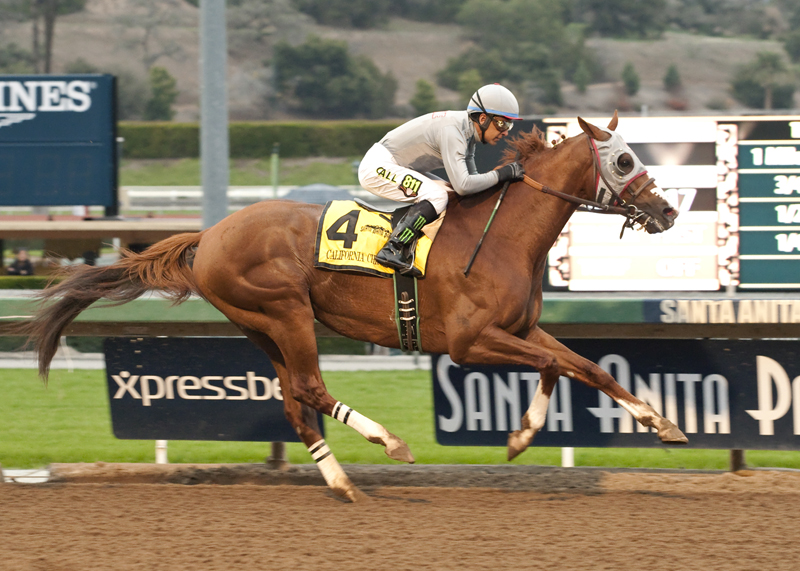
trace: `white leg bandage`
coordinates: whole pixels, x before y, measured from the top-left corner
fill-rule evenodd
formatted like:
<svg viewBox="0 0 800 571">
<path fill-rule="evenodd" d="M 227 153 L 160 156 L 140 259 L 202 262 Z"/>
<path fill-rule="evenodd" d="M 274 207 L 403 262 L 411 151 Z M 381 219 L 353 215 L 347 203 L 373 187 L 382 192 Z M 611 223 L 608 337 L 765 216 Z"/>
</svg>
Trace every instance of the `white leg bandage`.
<svg viewBox="0 0 800 571">
<path fill-rule="evenodd" d="M 347 489 L 351 486 L 349 480 L 345 473 L 327 445 L 324 440 L 320 440 L 308 448 L 328 486 L 334 489 Z"/>
<path fill-rule="evenodd" d="M 389 434 L 385 428 L 354 410 L 338 401 L 334 406 L 331 416 L 337 420 L 359 432 L 362 436 L 371 441 L 375 439 L 382 439 Z"/>
</svg>

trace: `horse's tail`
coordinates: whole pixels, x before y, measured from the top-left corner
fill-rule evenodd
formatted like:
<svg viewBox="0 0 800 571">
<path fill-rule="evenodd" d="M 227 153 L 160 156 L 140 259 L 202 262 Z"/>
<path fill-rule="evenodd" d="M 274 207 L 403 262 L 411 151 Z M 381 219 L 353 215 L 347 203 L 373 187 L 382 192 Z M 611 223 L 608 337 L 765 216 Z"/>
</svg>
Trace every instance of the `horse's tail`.
<svg viewBox="0 0 800 571">
<path fill-rule="evenodd" d="M 163 240 L 138 253 L 123 249 L 119 260 L 111 266 L 99 267 L 83 265 L 69 267 L 55 276 L 65 278 L 57 283 L 53 282 L 36 297 L 43 303 L 31 320 L 13 326 L 11 333 L 28 337 L 28 346 L 32 346 L 38 354 L 39 374 L 46 382 L 51 364 L 64 329 L 83 311 L 96 301 L 106 299 L 120 305 L 133 300 L 150 290 L 156 290 L 166 293 L 177 304 L 183 302 L 193 293 L 199 294 L 191 269 L 194 248 L 199 244 L 202 233 L 182 233 Z"/>
</svg>

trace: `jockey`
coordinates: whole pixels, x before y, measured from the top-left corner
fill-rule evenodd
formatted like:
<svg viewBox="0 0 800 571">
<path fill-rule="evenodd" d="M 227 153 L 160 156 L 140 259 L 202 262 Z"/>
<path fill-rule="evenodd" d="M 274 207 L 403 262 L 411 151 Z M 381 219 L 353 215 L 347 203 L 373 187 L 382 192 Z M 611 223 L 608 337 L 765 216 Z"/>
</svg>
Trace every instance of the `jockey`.
<svg viewBox="0 0 800 571">
<path fill-rule="evenodd" d="M 417 278 L 422 274 L 413 265 L 415 244 L 425 225 L 434 220 L 445 210 L 448 200 L 448 187 L 445 182 L 427 171 L 444 168 L 454 191 L 461 196 L 473 194 L 503 182 L 521 180 L 524 174 L 521 164 L 513 163 L 483 174 L 477 172 L 474 157 L 477 142 L 493 145 L 508 134 L 515 120 L 520 120 L 518 101 L 509 90 L 497 83 L 481 87 L 473 94 L 465 111 L 448 111 L 436 112 L 415 118 L 389 132 L 367 152 L 359 167 L 359 182 L 364 188 L 381 197 L 413 204 L 394 230 L 387 243 L 375 258 L 381 264 Z"/>
</svg>

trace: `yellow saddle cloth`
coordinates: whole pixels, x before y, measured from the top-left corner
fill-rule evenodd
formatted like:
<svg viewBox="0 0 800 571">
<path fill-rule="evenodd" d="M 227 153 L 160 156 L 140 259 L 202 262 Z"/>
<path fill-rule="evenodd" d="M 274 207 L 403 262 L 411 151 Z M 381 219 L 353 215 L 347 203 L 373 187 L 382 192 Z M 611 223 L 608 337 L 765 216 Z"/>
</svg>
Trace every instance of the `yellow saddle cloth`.
<svg viewBox="0 0 800 571">
<path fill-rule="evenodd" d="M 375 260 L 375 256 L 385 244 L 392 232 L 391 215 L 367 209 L 356 201 L 328 201 L 320 219 L 316 240 L 314 266 L 333 270 L 355 271 L 383 277 L 391 277 L 396 270 L 381 265 Z M 427 235 L 422 235 L 417 242 L 414 266 L 424 274 L 432 241 Z"/>
</svg>

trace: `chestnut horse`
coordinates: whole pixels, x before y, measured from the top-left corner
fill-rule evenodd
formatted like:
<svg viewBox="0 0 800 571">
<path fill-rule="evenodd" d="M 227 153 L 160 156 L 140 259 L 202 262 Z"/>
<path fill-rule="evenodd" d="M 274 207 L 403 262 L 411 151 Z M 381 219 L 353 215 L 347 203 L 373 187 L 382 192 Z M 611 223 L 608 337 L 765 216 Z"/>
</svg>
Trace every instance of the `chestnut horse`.
<svg viewBox="0 0 800 571">
<path fill-rule="evenodd" d="M 314 268 L 313 259 L 321 206 L 277 200 L 254 204 L 233 214 L 205 231 L 169 237 L 141 253 L 123 252 L 119 261 L 108 267 L 82 266 L 72 270 L 65 280 L 42 291 L 45 302 L 32 320 L 20 325 L 39 353 L 40 374 L 46 379 L 63 330 L 82 311 L 100 298 L 125 303 L 151 290 L 161 290 L 179 302 L 193 294 L 202 296 L 242 330 L 245 335 L 268 354 L 279 376 L 287 418 L 310 451 L 331 490 L 353 501 L 363 497 L 338 464 L 319 432 L 314 409 L 355 429 L 371 442 L 384 445 L 386 454 L 397 461 L 415 461 L 404 441 L 328 394 L 320 373 L 314 326 L 315 319 L 343 336 L 388 347 L 399 347 L 392 280 Z M 620 386 L 610 374 L 569 350 L 537 325 L 542 309 L 542 282 L 548 251 L 578 205 L 520 182 L 512 184 L 468 277 L 464 271 L 473 246 L 479 240 L 498 196 L 499 186 L 476 195 L 452 200 L 429 255 L 427 276 L 418 283 L 422 350 L 433 353 L 448 353 L 455 363 L 525 365 L 540 370 L 541 380 L 520 429 L 508 437 L 508 459 L 512 459 L 526 449 L 543 425 L 551 394 L 560 375 L 576 379 L 609 395 L 643 425 L 655 428 L 664 443 L 687 443 L 687 439 L 674 424 Z M 512 141 L 528 175 L 570 197 L 595 202 L 605 193 L 600 182 L 614 195 L 612 203 L 626 205 L 633 220 L 651 233 L 670 228 L 677 214 L 633 153 L 616 132 L 616 113 L 606 130 L 578 119 L 584 132 L 549 148 L 538 129 Z"/>
</svg>

